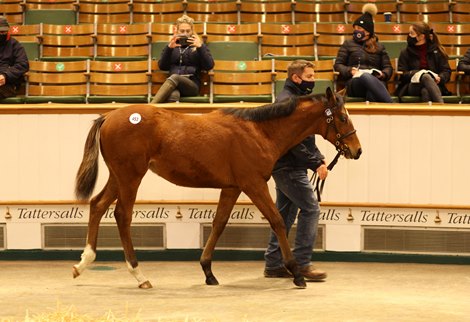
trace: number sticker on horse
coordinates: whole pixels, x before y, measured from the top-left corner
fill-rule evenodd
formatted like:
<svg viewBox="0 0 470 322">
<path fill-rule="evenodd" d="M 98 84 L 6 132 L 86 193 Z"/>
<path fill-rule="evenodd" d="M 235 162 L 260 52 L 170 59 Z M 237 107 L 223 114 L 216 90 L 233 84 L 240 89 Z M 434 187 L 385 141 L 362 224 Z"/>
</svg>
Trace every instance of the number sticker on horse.
<svg viewBox="0 0 470 322">
<path fill-rule="evenodd" d="M 140 114 L 138 113 L 134 113 L 130 115 L 129 119 L 130 123 L 135 124 L 136 124 L 140 123 L 141 119 L 142 119 Z"/>
</svg>

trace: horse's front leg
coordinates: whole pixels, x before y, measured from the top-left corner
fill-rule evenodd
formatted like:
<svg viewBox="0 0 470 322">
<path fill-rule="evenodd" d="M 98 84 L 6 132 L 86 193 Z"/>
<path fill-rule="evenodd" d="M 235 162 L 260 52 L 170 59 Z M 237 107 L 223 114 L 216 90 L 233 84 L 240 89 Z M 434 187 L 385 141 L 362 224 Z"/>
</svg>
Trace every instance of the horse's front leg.
<svg viewBox="0 0 470 322">
<path fill-rule="evenodd" d="M 257 184 L 253 183 L 246 189 L 243 190 L 253 202 L 268 221 L 277 237 L 286 268 L 294 275 L 294 284 L 299 287 L 304 288 L 306 287 L 306 283 L 304 277 L 301 275 L 294 257 L 291 250 L 288 242 L 285 224 L 270 195 L 268 187 L 265 181 L 264 181 Z"/>
<path fill-rule="evenodd" d="M 212 257 L 215 246 L 227 223 L 234 205 L 240 195 L 241 191 L 237 189 L 222 189 L 217 208 L 215 217 L 212 224 L 212 229 L 201 256 L 200 261 L 203 271 L 206 277 L 206 285 L 217 285 L 219 284 L 211 269 Z"/>
<path fill-rule="evenodd" d="M 131 233 L 132 211 L 135 201 L 138 185 L 136 184 L 127 183 L 124 188 L 121 187 L 115 211 L 115 217 L 118 227 L 128 269 L 131 274 L 135 277 L 138 282 L 139 288 L 147 289 L 152 287 L 152 285 L 142 272 L 138 266 L 138 262 L 135 253 L 131 238 Z"/>
</svg>

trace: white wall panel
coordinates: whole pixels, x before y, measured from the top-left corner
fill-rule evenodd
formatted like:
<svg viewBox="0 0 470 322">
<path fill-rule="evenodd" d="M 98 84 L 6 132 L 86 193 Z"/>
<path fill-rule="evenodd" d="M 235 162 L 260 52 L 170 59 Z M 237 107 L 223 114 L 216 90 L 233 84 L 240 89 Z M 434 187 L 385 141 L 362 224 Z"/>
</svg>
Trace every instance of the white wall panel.
<svg viewBox="0 0 470 322">
<path fill-rule="evenodd" d="M 396 203 L 405 203 L 409 202 L 410 194 L 410 184 L 408 179 L 411 173 L 411 142 L 410 140 L 411 116 L 389 116 L 390 122 L 389 126 L 390 136 L 390 141 L 385 143 L 381 149 L 388 149 L 390 158 L 389 167 L 383 169 L 383 176 L 388 176 L 390 185 L 389 190 L 389 195 L 385 196 L 385 202 Z"/>
<path fill-rule="evenodd" d="M 470 118 L 462 116 L 380 115 L 352 115 L 364 153 L 359 160 L 347 160 L 342 157 L 327 179 L 322 200 L 329 202 L 437 204 L 468 204 L 470 199 L 468 161 L 470 157 L 469 141 L 470 135 Z M 0 201 L 23 200 L 72 200 L 76 172 L 81 161 L 86 136 L 96 115 L 23 114 L 19 115 L 1 115 L 0 120 L 0 142 L 2 150 Z M 219 189 L 198 189 L 178 187 L 149 172 L 144 178 L 138 194 L 138 200 L 193 200 L 210 201 L 219 199 Z M 317 144 L 329 163 L 336 154 L 334 146 L 317 135 Z M 98 193 L 104 186 L 108 177 L 107 168 L 101 158 L 98 180 L 94 194 Z M 271 194 L 275 196 L 274 183 L 270 179 L 269 186 Z M 239 200 L 249 200 L 243 193 Z"/>
</svg>

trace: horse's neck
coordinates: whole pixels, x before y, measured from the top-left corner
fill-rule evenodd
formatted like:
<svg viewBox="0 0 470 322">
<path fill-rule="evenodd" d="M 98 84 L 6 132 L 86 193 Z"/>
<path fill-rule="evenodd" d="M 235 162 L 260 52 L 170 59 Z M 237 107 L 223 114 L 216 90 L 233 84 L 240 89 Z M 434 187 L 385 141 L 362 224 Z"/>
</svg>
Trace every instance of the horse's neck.
<svg viewBox="0 0 470 322">
<path fill-rule="evenodd" d="M 310 103 L 301 103 L 293 113 L 286 117 L 280 118 L 266 124 L 268 128 L 265 130 L 273 141 L 279 150 L 280 155 L 284 154 L 292 147 L 299 143 L 308 136 L 314 134 L 324 134 L 326 125 L 326 121 L 324 115 L 324 108 L 320 102 L 314 105 Z"/>
</svg>

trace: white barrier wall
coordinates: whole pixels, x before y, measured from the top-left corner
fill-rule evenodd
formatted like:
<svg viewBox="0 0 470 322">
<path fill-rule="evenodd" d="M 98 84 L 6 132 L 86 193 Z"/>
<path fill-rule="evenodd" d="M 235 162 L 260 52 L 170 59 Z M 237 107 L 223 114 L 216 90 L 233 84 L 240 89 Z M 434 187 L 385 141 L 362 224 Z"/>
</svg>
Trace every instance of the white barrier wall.
<svg viewBox="0 0 470 322">
<path fill-rule="evenodd" d="M 436 113 L 432 116 L 409 113 L 376 113 L 356 112 L 349 108 L 363 148 L 363 154 L 359 160 L 341 159 L 327 180 L 323 197 L 324 204 L 321 222 L 326 226 L 327 237 L 325 241 L 327 250 L 361 251 L 361 227 L 365 225 L 403 225 L 405 216 L 422 210 L 422 218 L 408 221 L 411 226 L 470 228 L 470 223 L 465 210 L 470 200 L 468 160 L 470 156 L 470 113 Z M 46 222 L 61 223 L 87 223 L 88 207 L 72 203 L 75 175 L 82 157 L 84 142 L 92 121 L 98 114 L 1 114 L 0 119 L 0 145 L 2 152 L 0 171 L 0 223 L 7 227 L 6 248 L 11 249 L 41 248 L 41 224 Z M 136 214 L 135 222 L 167 222 L 167 248 L 199 248 L 198 231 L 202 222 L 210 222 L 210 209 L 214 210 L 219 191 L 214 189 L 197 189 L 178 187 L 163 180 L 152 173 L 148 173 L 141 186 L 137 198 L 140 202 L 135 209 L 142 211 L 140 218 Z M 251 223 L 266 223 L 259 212 L 251 205 L 246 197 L 242 195 L 232 222 Z M 333 146 L 317 135 L 317 144 L 329 163 L 336 153 Z M 107 168 L 101 160 L 96 193 L 102 188 L 107 178 Z M 435 211 L 432 205 L 446 205 L 447 211 L 441 211 L 442 223 L 434 223 Z M 272 179 L 269 184 L 273 197 L 274 192 Z M 391 210 L 385 204 L 399 205 Z M 414 205 L 426 205 L 416 211 Z M 193 236 L 182 242 L 181 236 Z M 175 216 L 179 208 L 182 218 Z M 387 216 L 395 214 L 394 221 Z M 63 201 L 63 205 L 56 205 L 57 201 Z M 159 211 L 164 212 L 159 216 L 154 214 Z M 200 208 L 201 213 L 197 213 L 196 206 Z M 103 220 L 112 222 L 112 217 Z"/>
</svg>

